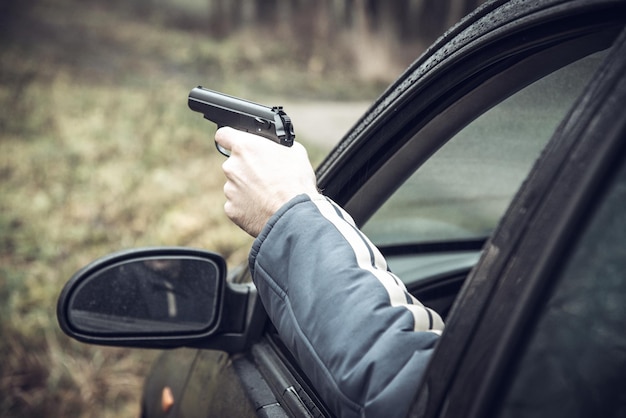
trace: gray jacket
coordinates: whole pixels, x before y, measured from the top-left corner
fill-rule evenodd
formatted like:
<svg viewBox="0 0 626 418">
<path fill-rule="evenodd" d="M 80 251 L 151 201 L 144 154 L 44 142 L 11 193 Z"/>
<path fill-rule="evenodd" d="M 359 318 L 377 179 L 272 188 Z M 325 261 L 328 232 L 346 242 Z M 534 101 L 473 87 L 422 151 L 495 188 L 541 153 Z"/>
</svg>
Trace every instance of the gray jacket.
<svg viewBox="0 0 626 418">
<path fill-rule="evenodd" d="M 354 224 L 350 216 L 330 199 L 302 195 L 293 199 L 272 217 L 253 245 L 249 259 L 252 276 L 264 305 L 279 334 L 330 409 L 339 417 L 401 417 L 407 414 L 423 372 L 443 326 L 443 322 L 437 313 L 425 307 L 408 293 L 403 283 L 390 272 L 382 255 Z"/>
</svg>

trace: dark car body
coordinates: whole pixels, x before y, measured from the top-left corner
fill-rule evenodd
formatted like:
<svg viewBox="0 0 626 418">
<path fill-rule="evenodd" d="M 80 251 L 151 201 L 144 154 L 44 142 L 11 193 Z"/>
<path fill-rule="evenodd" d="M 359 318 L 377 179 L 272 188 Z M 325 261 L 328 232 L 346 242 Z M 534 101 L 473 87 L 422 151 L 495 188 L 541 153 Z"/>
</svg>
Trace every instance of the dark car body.
<svg viewBox="0 0 626 418">
<path fill-rule="evenodd" d="M 323 162 L 317 171 L 320 190 L 345 208 L 379 248 L 413 295 L 442 314 L 447 324 L 414 399 L 411 416 L 428 417 L 589 417 L 626 417 L 626 264 L 626 1 L 544 1 L 489 1 L 445 34 L 380 97 Z M 144 417 L 275 416 L 333 416 L 256 302 L 247 312 L 254 320 L 235 342 L 212 335 L 180 343 L 189 347 L 164 351 L 146 380 L 141 408 Z M 228 278 L 231 283 L 250 283 L 249 273 L 245 269 Z M 119 340 L 117 344 L 159 347 L 158 339 L 142 344 Z M 162 405 L 165 387 L 174 402 L 166 408 Z M 243 302 L 225 298 L 224 305 Z"/>
</svg>

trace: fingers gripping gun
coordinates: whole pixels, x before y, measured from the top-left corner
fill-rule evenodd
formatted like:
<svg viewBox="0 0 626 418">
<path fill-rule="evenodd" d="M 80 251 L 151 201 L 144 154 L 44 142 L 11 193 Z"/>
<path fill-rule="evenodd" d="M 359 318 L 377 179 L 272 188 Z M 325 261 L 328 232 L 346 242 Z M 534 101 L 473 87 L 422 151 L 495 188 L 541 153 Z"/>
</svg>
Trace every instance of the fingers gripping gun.
<svg viewBox="0 0 626 418">
<path fill-rule="evenodd" d="M 291 120 L 281 107 L 268 107 L 213 91 L 200 87 L 191 89 L 188 99 L 188 105 L 191 110 L 202 113 L 205 119 L 212 121 L 220 127 L 228 126 L 240 130 L 256 134 L 288 147 L 292 146 L 295 136 Z M 226 156 L 230 155 L 229 151 L 216 144 L 219 151 Z"/>
</svg>

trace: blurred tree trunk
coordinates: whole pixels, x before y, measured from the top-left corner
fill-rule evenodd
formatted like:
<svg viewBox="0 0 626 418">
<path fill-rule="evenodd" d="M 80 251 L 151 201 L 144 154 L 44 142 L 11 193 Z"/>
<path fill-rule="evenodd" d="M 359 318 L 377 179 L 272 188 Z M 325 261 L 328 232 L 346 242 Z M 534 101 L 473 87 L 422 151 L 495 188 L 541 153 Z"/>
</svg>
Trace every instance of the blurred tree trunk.
<svg viewBox="0 0 626 418">
<path fill-rule="evenodd" d="M 382 36 L 402 42 L 429 44 L 485 0 L 395 0 L 384 2 L 377 0 L 208 0 L 210 12 L 210 32 L 214 35 L 220 37 L 226 36 L 244 25 L 257 25 L 273 30 L 286 31 L 294 37 L 294 41 L 301 43 L 304 49 L 303 54 L 308 57 L 319 55 L 319 46 L 324 44 L 340 32 L 348 33 L 354 31 L 372 36 Z M 152 0 L 137 0 L 145 7 L 150 7 Z"/>
<path fill-rule="evenodd" d="M 397 0 L 386 2 L 381 2 L 377 0 L 356 0 L 351 2 L 356 16 L 364 15 L 368 23 L 368 30 L 375 33 L 386 35 L 393 35 L 398 41 L 413 41 L 426 38 L 429 42 L 443 33 L 485 0 Z"/>
<path fill-rule="evenodd" d="M 330 43 L 333 20 L 331 13 L 332 8 L 330 4 L 331 0 L 310 0 L 306 2 L 308 11 L 312 17 L 311 36 L 310 35 L 311 42 L 310 51 L 307 62 L 309 71 L 319 73 L 323 72 L 327 64 L 325 60 L 326 53 L 326 48 L 330 47 Z"/>
<path fill-rule="evenodd" d="M 152 0 L 136 0 L 135 2 L 131 3 L 131 5 L 133 12 L 139 15 L 148 15 L 152 14 L 154 9 L 154 5 Z"/>
<path fill-rule="evenodd" d="M 266 16 L 272 16 L 266 10 L 276 5 L 278 0 L 264 0 L 260 3 L 259 0 L 209 0 L 209 32 L 216 37 L 221 38 L 228 36 L 236 30 L 245 25 L 262 23 Z"/>
<path fill-rule="evenodd" d="M 219 38 L 225 37 L 230 33 L 231 25 L 230 17 L 226 15 L 228 0 L 209 0 L 209 29 L 210 33 Z"/>
<path fill-rule="evenodd" d="M 285 1 L 275 0 L 256 0 L 256 13 L 257 23 L 259 23 L 263 26 L 273 27 L 273 26 L 277 25 L 279 16 L 278 17 L 279 3 L 285 3 Z"/>
</svg>

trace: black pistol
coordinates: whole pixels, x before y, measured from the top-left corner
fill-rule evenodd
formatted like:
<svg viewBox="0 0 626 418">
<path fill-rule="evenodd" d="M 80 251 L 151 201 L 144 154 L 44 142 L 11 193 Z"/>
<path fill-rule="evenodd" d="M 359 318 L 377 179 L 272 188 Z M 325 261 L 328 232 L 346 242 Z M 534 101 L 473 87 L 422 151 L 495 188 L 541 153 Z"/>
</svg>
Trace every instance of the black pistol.
<svg viewBox="0 0 626 418">
<path fill-rule="evenodd" d="M 191 90 L 188 97 L 188 105 L 191 110 L 202 113 L 204 118 L 217 124 L 218 128 L 226 126 L 259 135 L 285 146 L 292 147 L 295 136 L 291 120 L 280 105 L 272 108 L 210 90 L 200 86 Z M 217 148 L 222 154 L 229 156 L 229 151 L 216 144 Z"/>
</svg>

